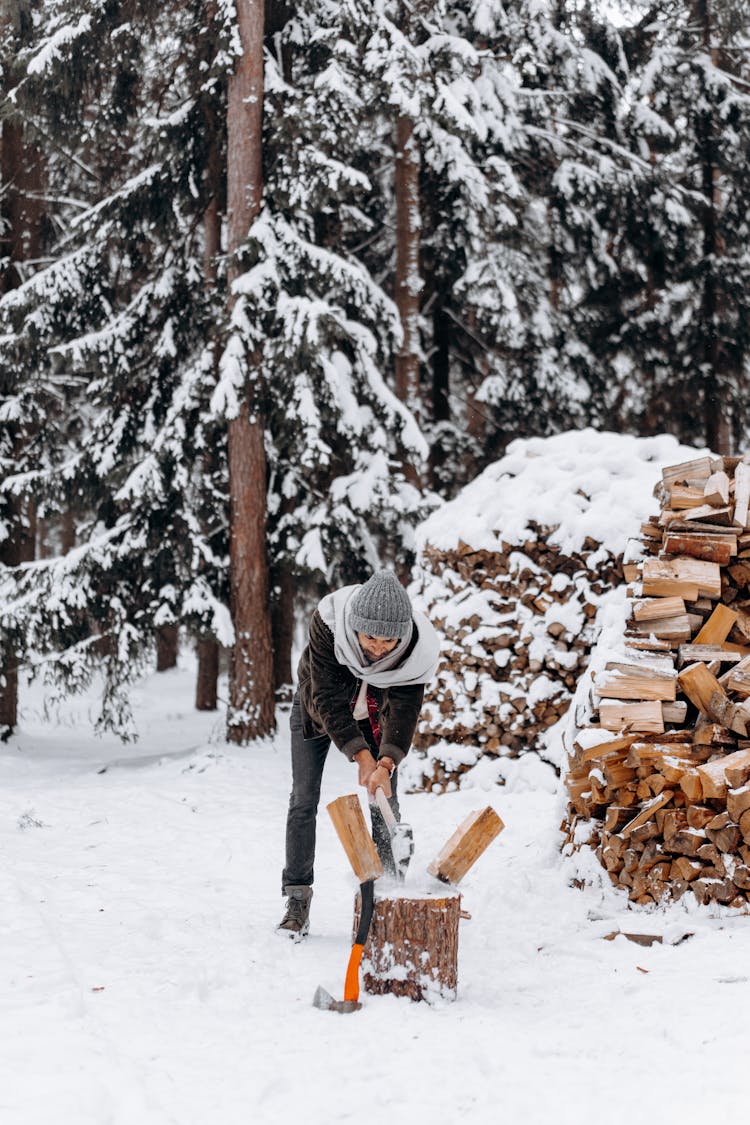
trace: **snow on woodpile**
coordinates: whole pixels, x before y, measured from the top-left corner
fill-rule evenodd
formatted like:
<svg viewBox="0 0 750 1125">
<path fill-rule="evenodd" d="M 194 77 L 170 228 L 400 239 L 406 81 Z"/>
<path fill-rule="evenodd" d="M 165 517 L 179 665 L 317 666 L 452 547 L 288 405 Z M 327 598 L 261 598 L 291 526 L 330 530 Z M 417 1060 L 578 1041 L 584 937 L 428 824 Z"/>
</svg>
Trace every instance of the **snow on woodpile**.
<svg viewBox="0 0 750 1125">
<path fill-rule="evenodd" d="M 668 435 L 642 438 L 585 430 L 544 438 L 515 440 L 501 460 L 490 466 L 451 502 L 434 513 L 418 530 L 418 566 L 412 592 L 444 637 L 442 661 L 435 681 L 428 689 L 417 736 L 409 776 L 413 785 L 439 792 L 467 782 L 502 780 L 502 759 L 536 751 L 560 761 L 549 732 L 566 712 L 596 637 L 596 613 L 601 597 L 622 579 L 622 559 L 628 542 L 655 504 L 650 494 L 661 465 L 695 454 Z"/>
<path fill-rule="evenodd" d="M 631 584 L 615 592 L 602 620 L 603 630 L 588 672 L 580 684 L 569 733 L 567 846 L 571 853 L 581 844 L 589 871 L 592 850 L 616 886 L 626 889 L 632 902 L 650 904 L 677 899 L 689 891 L 701 904 L 714 903 L 747 909 L 750 894 L 750 454 L 741 459 L 704 456 L 664 469 L 657 489 L 662 511 L 641 525 L 640 561 L 625 564 L 625 579 Z"/>
</svg>

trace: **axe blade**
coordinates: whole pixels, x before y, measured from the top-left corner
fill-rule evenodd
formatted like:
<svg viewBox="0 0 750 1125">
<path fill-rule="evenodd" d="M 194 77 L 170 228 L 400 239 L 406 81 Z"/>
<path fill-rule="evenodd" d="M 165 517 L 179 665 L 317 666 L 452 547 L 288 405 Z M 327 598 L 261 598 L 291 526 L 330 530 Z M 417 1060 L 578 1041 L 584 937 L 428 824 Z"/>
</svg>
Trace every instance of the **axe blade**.
<svg viewBox="0 0 750 1125">
<path fill-rule="evenodd" d="M 322 986 L 318 986 L 314 995 L 313 1002 L 313 1006 L 321 1010 L 334 1011 L 343 1014 L 347 1014 L 359 1010 L 362 1006 L 361 1002 L 348 1000 L 340 1001 L 335 1000 L 327 990 Z"/>
<path fill-rule="evenodd" d="M 413 831 L 411 825 L 404 822 L 397 822 L 382 788 L 377 788 L 375 795 L 375 802 L 384 820 L 388 830 L 393 860 L 398 878 L 403 881 L 414 851 Z"/>
</svg>

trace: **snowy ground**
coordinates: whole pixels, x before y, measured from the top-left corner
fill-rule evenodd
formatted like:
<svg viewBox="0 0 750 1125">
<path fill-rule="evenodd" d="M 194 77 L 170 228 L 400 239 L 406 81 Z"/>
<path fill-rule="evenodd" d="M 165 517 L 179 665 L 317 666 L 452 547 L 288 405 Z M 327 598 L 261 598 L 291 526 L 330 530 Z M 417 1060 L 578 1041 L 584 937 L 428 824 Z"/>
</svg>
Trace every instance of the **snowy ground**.
<svg viewBox="0 0 750 1125">
<path fill-rule="evenodd" d="M 192 674 L 182 671 L 152 677 L 136 693 L 142 738 L 135 748 L 93 738 L 81 700 L 71 706 L 60 725 L 46 724 L 28 694 L 21 734 L 0 749 L 0 839 L 2 850 L 0 937 L 0 1122 L 4 1125 L 258 1125 L 282 1122 L 446 1125 L 458 1121 L 564 1125 L 599 1119 L 614 1125 L 656 1121 L 689 1125 L 739 1111 L 746 1100 L 745 1046 L 750 1038 L 750 919 L 702 910 L 634 911 L 610 888 L 570 888 L 571 865 L 557 853 L 561 801 L 552 772 L 531 759 L 512 767 L 507 787 L 403 798 L 403 812 L 414 827 L 417 845 L 411 882 L 420 888 L 428 877 L 418 875 L 467 812 L 491 802 L 508 826 L 464 881 L 464 905 L 473 919 L 461 922 L 458 999 L 438 1007 L 367 995 L 361 1012 L 344 1016 L 318 1011 L 310 1005 L 317 984 L 340 996 L 348 953 L 355 881 L 324 811 L 319 818 L 319 856 L 310 938 L 297 946 L 273 933 L 282 908 L 279 885 L 288 779 L 285 728 L 275 742 L 240 750 L 220 742 L 220 719 L 192 711 Z M 327 770 L 324 801 L 355 789 L 354 770 L 334 751 Z M 644 948 L 625 939 L 601 940 L 614 930 L 661 933 L 665 944 Z"/>
</svg>

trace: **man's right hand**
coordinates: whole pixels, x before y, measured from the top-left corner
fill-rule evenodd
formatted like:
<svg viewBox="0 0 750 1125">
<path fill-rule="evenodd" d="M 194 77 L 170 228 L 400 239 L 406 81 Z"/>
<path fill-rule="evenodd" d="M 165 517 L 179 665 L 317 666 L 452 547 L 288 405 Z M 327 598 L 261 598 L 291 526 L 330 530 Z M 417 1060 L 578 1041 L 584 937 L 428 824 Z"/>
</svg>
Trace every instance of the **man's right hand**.
<svg viewBox="0 0 750 1125">
<path fill-rule="evenodd" d="M 358 784 L 363 787 L 367 788 L 371 776 L 377 768 L 377 763 L 371 752 L 367 749 L 364 749 L 353 756 L 353 760 L 357 763 L 359 772 L 358 777 Z"/>
</svg>

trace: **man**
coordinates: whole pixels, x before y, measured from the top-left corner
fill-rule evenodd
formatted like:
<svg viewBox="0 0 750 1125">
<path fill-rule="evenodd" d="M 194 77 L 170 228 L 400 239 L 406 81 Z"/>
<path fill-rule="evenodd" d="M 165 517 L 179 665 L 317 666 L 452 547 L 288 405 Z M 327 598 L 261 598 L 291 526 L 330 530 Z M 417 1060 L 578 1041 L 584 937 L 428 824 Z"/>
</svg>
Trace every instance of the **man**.
<svg viewBox="0 0 750 1125">
<path fill-rule="evenodd" d="M 292 786 L 286 829 L 286 864 L 282 877 L 282 892 L 287 898 L 287 908 L 279 930 L 298 940 L 308 933 L 315 846 L 316 818 L 324 764 L 331 742 L 358 767 L 358 781 L 373 799 L 377 788 L 382 788 L 398 821 L 396 771 L 411 745 L 424 694 L 424 685 L 435 674 L 441 641 L 426 616 L 413 609 L 407 593 L 392 572 L 381 569 L 363 585 L 347 586 L 323 597 L 311 619 L 308 642 L 298 665 L 298 685 L 291 711 Z M 373 837 L 387 869 L 393 866 L 388 830 L 378 809 L 371 806 Z"/>
</svg>

